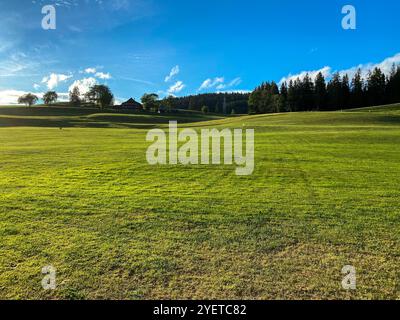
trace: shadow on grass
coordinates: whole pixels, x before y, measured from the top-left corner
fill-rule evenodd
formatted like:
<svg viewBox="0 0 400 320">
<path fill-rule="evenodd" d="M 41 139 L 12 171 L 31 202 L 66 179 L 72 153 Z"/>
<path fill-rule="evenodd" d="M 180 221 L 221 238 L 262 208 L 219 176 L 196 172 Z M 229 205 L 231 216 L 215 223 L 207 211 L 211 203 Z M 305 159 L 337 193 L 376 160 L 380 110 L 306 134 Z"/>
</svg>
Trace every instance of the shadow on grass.
<svg viewBox="0 0 400 320">
<path fill-rule="evenodd" d="M 36 127 L 59 128 L 124 128 L 145 129 L 149 129 L 157 127 L 161 125 L 168 125 L 169 121 L 177 121 L 180 123 L 190 123 L 199 122 L 216 119 L 212 117 L 190 117 L 183 115 L 130 115 L 108 114 L 92 114 L 87 116 L 31 116 L 24 116 L 0 115 L 0 128 L 11 127 Z"/>
<path fill-rule="evenodd" d="M 137 122 L 127 123 L 116 121 L 98 121 L 84 118 L 80 119 L 78 118 L 68 119 L 52 118 L 54 119 L 32 118 L 8 117 L 0 116 L 0 128 L 11 127 L 30 127 L 61 128 L 124 128 L 149 129 L 159 126 L 155 123 L 139 123 Z"/>
<path fill-rule="evenodd" d="M 93 108 L 78 108 L 56 107 L 0 107 L 0 127 L 33 127 L 64 128 L 128 128 L 147 129 L 156 127 L 160 125 L 165 125 L 174 120 L 180 123 L 190 123 L 220 119 L 223 118 L 218 116 L 206 115 L 198 113 L 188 113 L 182 112 L 171 114 L 137 113 L 127 111 L 109 110 L 101 110 Z"/>
</svg>

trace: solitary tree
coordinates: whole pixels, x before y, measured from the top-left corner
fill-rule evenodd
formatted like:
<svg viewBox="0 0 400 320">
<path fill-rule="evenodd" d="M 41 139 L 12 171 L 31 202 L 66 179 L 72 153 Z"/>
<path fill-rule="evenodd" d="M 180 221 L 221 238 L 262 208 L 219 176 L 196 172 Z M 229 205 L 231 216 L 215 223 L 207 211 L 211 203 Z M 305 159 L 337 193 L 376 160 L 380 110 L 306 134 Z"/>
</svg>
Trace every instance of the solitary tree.
<svg viewBox="0 0 400 320">
<path fill-rule="evenodd" d="M 49 91 L 45 93 L 43 97 L 43 100 L 46 105 L 49 105 L 56 102 L 58 98 L 58 96 L 56 92 L 52 91 Z"/>
<path fill-rule="evenodd" d="M 113 105 L 114 97 L 109 87 L 105 85 L 94 85 L 94 86 L 90 88 L 89 92 L 86 94 L 86 98 L 90 101 L 91 101 L 98 105 L 102 109 L 103 109 L 112 105 Z"/>
<path fill-rule="evenodd" d="M 78 87 L 75 87 L 70 91 L 69 96 L 70 100 L 70 104 L 74 106 L 80 106 L 81 102 L 80 92 Z"/>
<path fill-rule="evenodd" d="M 146 111 L 148 111 L 152 110 L 156 112 L 158 108 L 158 100 L 159 96 L 156 94 L 153 93 L 149 94 L 144 94 L 141 99 L 141 101 Z"/>
<path fill-rule="evenodd" d="M 38 102 L 38 98 L 37 96 L 30 93 L 28 93 L 18 98 L 18 103 L 21 104 L 25 104 L 29 106 L 30 107 Z"/>
</svg>

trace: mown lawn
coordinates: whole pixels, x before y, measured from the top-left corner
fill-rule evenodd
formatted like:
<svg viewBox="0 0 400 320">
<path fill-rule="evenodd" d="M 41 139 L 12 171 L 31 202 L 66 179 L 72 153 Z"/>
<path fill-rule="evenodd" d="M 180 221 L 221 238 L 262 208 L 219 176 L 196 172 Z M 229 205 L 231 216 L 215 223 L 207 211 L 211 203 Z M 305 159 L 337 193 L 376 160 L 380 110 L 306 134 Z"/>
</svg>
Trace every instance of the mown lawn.
<svg viewBox="0 0 400 320">
<path fill-rule="evenodd" d="M 168 117 L 161 121 L 152 119 L 144 120 L 138 116 L 70 114 L 32 115 L 11 114 L 0 110 L 0 299 L 150 299 L 155 298 L 180 299 L 338 299 L 400 299 L 400 107 L 387 109 L 329 113 L 307 113 L 241 117 L 192 123 L 185 125 L 197 128 L 213 126 L 236 128 L 254 128 L 256 132 L 256 167 L 253 176 L 237 177 L 233 166 L 180 166 L 152 167 L 146 163 L 145 153 L 149 144 L 144 141 L 148 128 L 165 125 Z M 57 270 L 57 290 L 48 292 L 41 288 L 42 266 L 53 265 Z M 351 264 L 357 269 L 357 290 L 349 292 L 342 289 L 342 267 Z"/>
</svg>

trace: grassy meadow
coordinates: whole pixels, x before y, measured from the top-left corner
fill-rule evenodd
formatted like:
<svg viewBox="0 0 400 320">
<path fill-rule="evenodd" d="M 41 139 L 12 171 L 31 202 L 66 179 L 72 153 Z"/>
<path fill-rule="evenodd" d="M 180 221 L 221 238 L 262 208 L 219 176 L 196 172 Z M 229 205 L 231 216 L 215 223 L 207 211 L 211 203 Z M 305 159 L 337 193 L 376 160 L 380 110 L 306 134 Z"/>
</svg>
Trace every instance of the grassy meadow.
<svg viewBox="0 0 400 320">
<path fill-rule="evenodd" d="M 185 114 L 157 116 L 101 112 L 95 109 L 77 109 L 62 107 L 0 107 L 0 299 L 327 299 L 400 299 L 400 105 L 338 112 L 282 114 L 223 118 L 198 114 Z M 241 177 L 235 175 L 235 166 L 149 166 L 144 155 L 149 144 L 144 140 L 148 129 L 167 126 L 168 120 L 177 120 L 184 127 L 250 128 L 256 131 L 254 175 Z M 351 264 L 357 269 L 357 291 L 342 290 L 342 267 Z M 43 291 L 41 268 L 52 264 L 57 270 L 57 290 Z"/>
</svg>

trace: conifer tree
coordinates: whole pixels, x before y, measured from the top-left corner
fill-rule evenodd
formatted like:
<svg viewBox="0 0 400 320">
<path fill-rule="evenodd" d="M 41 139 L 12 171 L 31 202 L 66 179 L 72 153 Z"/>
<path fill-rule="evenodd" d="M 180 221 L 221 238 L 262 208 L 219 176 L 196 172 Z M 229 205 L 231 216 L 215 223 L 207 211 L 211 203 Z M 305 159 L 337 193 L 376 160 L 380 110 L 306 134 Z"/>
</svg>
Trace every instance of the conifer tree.
<svg viewBox="0 0 400 320">
<path fill-rule="evenodd" d="M 327 97 L 327 92 L 325 79 L 322 73 L 320 72 L 316 75 L 315 82 L 315 86 L 314 84 L 315 90 L 315 108 L 318 110 L 322 110 L 326 109 Z"/>
</svg>

